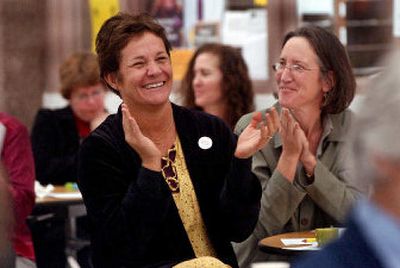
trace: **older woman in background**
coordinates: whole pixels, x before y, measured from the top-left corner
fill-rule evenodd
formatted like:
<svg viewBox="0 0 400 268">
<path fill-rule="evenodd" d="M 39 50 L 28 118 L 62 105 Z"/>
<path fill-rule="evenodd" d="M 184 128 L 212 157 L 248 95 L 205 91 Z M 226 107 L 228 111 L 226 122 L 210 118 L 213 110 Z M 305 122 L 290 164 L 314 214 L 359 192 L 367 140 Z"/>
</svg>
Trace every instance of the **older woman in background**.
<svg viewBox="0 0 400 268">
<path fill-rule="evenodd" d="M 63 184 L 67 182 L 76 182 L 77 178 L 77 156 L 81 140 L 84 138 L 103 121 L 108 114 L 105 109 L 104 104 L 105 88 L 100 78 L 100 74 L 97 56 L 89 52 L 84 52 L 80 53 L 76 53 L 67 58 L 60 68 L 61 92 L 62 96 L 68 100 L 68 106 L 64 108 L 55 110 L 42 109 L 38 112 L 33 126 L 32 135 L 32 143 L 35 161 L 37 180 L 43 184 Z"/>
<path fill-rule="evenodd" d="M 239 50 L 230 46 L 221 44 L 211 43 L 200 46 L 197 50 L 189 63 L 185 76 L 182 81 L 181 91 L 183 95 L 183 105 L 190 108 L 198 109 L 221 118 L 233 129 L 235 125 L 241 116 L 254 110 L 252 83 L 249 75 L 247 66 Z"/>
<path fill-rule="evenodd" d="M 257 249 L 257 242 L 264 237 L 287 232 L 311 230 L 318 227 L 325 227 L 342 225 L 346 214 L 353 203 L 360 195 L 360 187 L 354 182 L 354 174 L 348 152 L 351 148 L 348 136 L 353 120 L 353 113 L 347 109 L 353 99 L 356 85 L 349 59 L 343 46 L 335 35 L 321 28 L 311 26 L 298 29 L 287 34 L 284 39 L 279 61 L 273 66 L 278 87 L 279 102 L 271 109 L 277 109 L 280 113 L 280 132 L 274 135 L 270 142 L 253 157 L 253 170 L 261 182 L 263 187 L 262 204 L 258 223 L 252 235 L 244 242 L 235 246 L 236 251 L 241 267 L 248 267 L 251 262 L 268 260 L 269 256 Z M 251 115 L 246 115 L 238 122 L 236 130 L 239 134 L 250 121 Z"/>
</svg>

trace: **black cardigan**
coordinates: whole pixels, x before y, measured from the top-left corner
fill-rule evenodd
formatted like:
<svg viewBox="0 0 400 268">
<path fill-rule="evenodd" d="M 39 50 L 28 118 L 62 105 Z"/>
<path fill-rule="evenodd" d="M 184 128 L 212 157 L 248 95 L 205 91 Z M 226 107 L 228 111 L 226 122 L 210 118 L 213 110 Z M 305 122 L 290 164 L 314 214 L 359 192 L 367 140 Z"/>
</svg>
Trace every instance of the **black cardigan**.
<svg viewBox="0 0 400 268">
<path fill-rule="evenodd" d="M 55 110 L 41 109 L 36 116 L 32 130 L 31 139 L 35 162 L 36 175 L 37 180 L 43 184 L 63 184 L 67 182 L 77 182 L 77 157 L 80 143 L 78 131 L 75 124 L 72 110 L 69 106 L 65 108 Z"/>
<path fill-rule="evenodd" d="M 93 260 L 96 267 L 170 267 L 179 262 L 196 257 L 194 253 L 180 218 L 170 191 L 160 172 L 155 172 L 141 166 L 141 161 L 138 155 L 124 140 L 121 110 L 115 115 L 110 117 L 85 140 L 81 146 L 78 181 L 92 226 L 92 234 Z M 251 159 L 240 160 L 233 157 L 236 144 L 236 139 L 229 128 L 219 119 L 201 112 L 191 111 L 173 104 L 173 112 L 177 130 L 185 157 L 186 162 L 195 190 L 204 222 L 210 239 L 220 260 L 234 267 L 238 267 L 230 241 L 238 242 L 246 239 L 253 229 L 258 217 L 261 194 L 261 187 L 257 179 L 250 171 Z M 198 145 L 198 139 L 204 136 L 210 137 L 213 142 L 211 149 L 203 150 Z"/>
</svg>

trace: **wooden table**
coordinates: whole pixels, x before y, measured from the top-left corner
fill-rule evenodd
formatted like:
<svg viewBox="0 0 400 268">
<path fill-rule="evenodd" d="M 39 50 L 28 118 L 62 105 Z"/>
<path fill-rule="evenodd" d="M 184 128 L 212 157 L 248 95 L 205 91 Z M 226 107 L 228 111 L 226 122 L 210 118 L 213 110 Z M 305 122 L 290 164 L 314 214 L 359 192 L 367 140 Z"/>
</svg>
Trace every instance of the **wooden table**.
<svg viewBox="0 0 400 268">
<path fill-rule="evenodd" d="M 66 220 L 68 221 L 67 228 L 68 228 L 66 232 L 69 238 L 73 239 L 77 239 L 76 232 L 76 218 L 82 216 L 86 216 L 86 209 L 83 202 L 82 197 L 74 197 L 68 196 L 64 197 L 60 196 L 58 197 L 46 196 L 42 198 L 36 198 L 36 206 L 45 206 L 49 207 L 54 206 L 60 206 L 66 208 Z M 79 190 L 74 189 L 70 189 L 64 186 L 55 186 L 52 193 L 56 193 L 74 194 L 79 193 Z"/>
<path fill-rule="evenodd" d="M 306 231 L 304 232 L 295 232 L 285 233 L 267 237 L 259 241 L 258 245 L 259 249 L 267 253 L 283 255 L 294 255 L 312 251 L 313 250 L 294 250 L 290 248 L 303 247 L 305 246 L 303 245 L 286 246 L 282 243 L 281 239 L 300 238 L 315 238 L 315 231 Z"/>
<path fill-rule="evenodd" d="M 83 204 L 83 201 L 81 197 L 71 197 L 65 196 L 67 197 L 61 197 L 45 196 L 43 197 L 36 197 L 36 199 L 35 203 L 38 205 L 66 205 Z M 53 189 L 52 193 L 64 194 L 62 193 L 69 194 L 74 194 L 79 193 L 79 190 L 77 190 L 73 189 L 73 190 L 69 189 L 64 186 L 54 186 L 54 191 Z"/>
<path fill-rule="evenodd" d="M 82 216 L 86 216 L 86 209 L 83 203 L 82 197 L 69 197 L 71 196 L 63 197 L 58 197 L 46 196 L 42 198 L 36 198 L 36 202 L 35 202 L 37 206 L 62 206 L 66 208 L 66 220 L 68 221 L 67 228 L 68 228 L 66 232 L 71 239 L 77 239 L 76 232 L 76 218 Z M 79 193 L 79 190 L 69 189 L 64 186 L 55 186 L 52 193 L 57 193 L 74 194 Z"/>
</svg>

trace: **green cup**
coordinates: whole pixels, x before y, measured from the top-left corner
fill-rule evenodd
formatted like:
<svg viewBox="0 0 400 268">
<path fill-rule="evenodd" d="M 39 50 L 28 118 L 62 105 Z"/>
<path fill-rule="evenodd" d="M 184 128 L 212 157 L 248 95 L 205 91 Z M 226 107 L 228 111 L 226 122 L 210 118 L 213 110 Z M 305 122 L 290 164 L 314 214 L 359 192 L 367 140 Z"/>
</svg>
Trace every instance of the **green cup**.
<svg viewBox="0 0 400 268">
<path fill-rule="evenodd" d="M 66 190 L 70 191 L 74 191 L 77 190 L 77 184 L 73 182 L 67 182 L 66 184 L 65 182 L 64 188 L 65 186 Z"/>
<path fill-rule="evenodd" d="M 318 242 L 318 246 L 321 247 L 325 245 L 329 242 L 339 237 L 339 232 L 338 228 L 332 227 L 330 228 L 319 228 L 315 229 L 316 241 Z"/>
</svg>

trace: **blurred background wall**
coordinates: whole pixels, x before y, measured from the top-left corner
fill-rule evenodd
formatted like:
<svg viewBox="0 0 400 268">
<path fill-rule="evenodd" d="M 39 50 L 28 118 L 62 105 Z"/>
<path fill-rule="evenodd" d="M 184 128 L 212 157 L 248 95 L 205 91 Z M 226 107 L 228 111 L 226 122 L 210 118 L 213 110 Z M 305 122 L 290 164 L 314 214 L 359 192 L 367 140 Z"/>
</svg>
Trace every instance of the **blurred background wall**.
<svg viewBox="0 0 400 268">
<path fill-rule="evenodd" d="M 278 59 L 283 36 L 287 31 L 303 24 L 313 23 L 334 31 L 346 47 L 351 56 L 358 83 L 358 95 L 362 95 L 362 89 L 370 77 L 380 71 L 379 60 L 392 46 L 399 46 L 400 26 L 400 0 L 227 0 L 176 0 L 183 8 L 183 40 L 181 46 L 174 48 L 175 52 L 193 50 L 200 41 L 214 40 L 239 46 L 251 70 L 256 96 L 256 108 L 263 108 L 270 105 L 274 100 L 272 94 L 275 86 L 270 65 Z M 90 0 L 0 0 L 0 111 L 5 111 L 17 117 L 30 128 L 37 110 L 41 107 L 58 108 L 66 103 L 59 94 L 58 68 L 64 58 L 74 51 L 91 50 L 92 34 L 91 17 L 94 11 L 90 9 Z M 118 0 L 120 11 L 132 13 L 143 11 L 151 12 L 156 0 Z M 105 100 L 113 113 L 120 100 L 111 94 Z M 179 79 L 176 79 L 174 89 L 179 88 Z"/>
</svg>

